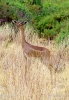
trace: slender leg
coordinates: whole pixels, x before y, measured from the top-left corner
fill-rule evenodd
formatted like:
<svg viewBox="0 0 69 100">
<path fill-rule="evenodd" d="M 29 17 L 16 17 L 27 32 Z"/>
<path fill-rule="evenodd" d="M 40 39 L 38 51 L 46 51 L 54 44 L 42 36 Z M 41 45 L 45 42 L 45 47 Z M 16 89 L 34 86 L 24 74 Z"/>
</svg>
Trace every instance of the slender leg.
<svg viewBox="0 0 69 100">
<path fill-rule="evenodd" d="M 24 54 L 24 59 L 25 65 L 24 72 L 25 70 L 24 76 L 25 82 L 26 84 L 26 74 L 27 70 L 26 72 L 27 66 L 27 59 L 25 55 Z"/>
<path fill-rule="evenodd" d="M 52 86 L 56 86 L 56 72 L 54 70 L 50 70 L 51 76 L 51 82 Z"/>
<path fill-rule="evenodd" d="M 27 86 L 30 79 L 30 72 L 31 60 L 30 58 L 27 59 L 27 63 L 26 74 L 26 80 Z"/>
<path fill-rule="evenodd" d="M 52 64 L 49 65 L 49 66 L 51 78 L 51 85 L 54 86 L 56 85 L 56 71 L 54 69 Z"/>
<path fill-rule="evenodd" d="M 25 64 L 26 62 L 25 67 L 25 77 L 26 85 L 27 85 L 29 78 L 29 69 L 31 64 L 31 60 L 32 59 L 28 58 L 25 54 L 24 57 L 26 61 Z"/>
</svg>

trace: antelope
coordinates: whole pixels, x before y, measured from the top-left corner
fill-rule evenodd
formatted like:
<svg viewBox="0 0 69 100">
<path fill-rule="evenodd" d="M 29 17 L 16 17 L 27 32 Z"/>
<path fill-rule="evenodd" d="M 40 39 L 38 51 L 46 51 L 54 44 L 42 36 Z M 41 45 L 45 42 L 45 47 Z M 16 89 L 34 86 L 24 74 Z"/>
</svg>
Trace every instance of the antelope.
<svg viewBox="0 0 69 100">
<path fill-rule="evenodd" d="M 22 22 L 21 24 L 20 22 L 16 24 L 18 25 L 18 26 L 21 31 L 22 39 L 22 43 L 23 53 L 30 57 L 31 56 L 37 57 L 41 57 L 41 56 L 45 57 L 48 62 L 50 58 L 50 52 L 47 48 L 38 46 L 35 46 L 29 43 L 25 40 L 24 28 L 24 24 L 26 24 L 26 22 Z"/>
<path fill-rule="evenodd" d="M 28 56 L 30 58 L 32 56 L 36 58 L 41 57 L 43 59 L 43 63 L 46 64 L 48 64 L 48 69 L 49 67 L 51 74 L 52 72 L 52 66 L 50 62 L 50 50 L 46 49 L 48 48 L 37 46 L 35 46 L 29 43 L 25 40 L 24 28 L 24 24 L 26 24 L 26 22 L 18 22 L 17 25 L 21 32 L 22 38 L 22 45 L 24 57 L 27 59 Z M 27 68 L 24 69 L 27 70 Z M 52 77 L 52 75 L 50 76 Z M 28 66 L 27 65 L 27 67 L 28 67 Z M 25 77 L 26 77 L 26 76 L 25 75 Z M 51 78 L 51 79 L 52 79 L 53 78 Z"/>
</svg>

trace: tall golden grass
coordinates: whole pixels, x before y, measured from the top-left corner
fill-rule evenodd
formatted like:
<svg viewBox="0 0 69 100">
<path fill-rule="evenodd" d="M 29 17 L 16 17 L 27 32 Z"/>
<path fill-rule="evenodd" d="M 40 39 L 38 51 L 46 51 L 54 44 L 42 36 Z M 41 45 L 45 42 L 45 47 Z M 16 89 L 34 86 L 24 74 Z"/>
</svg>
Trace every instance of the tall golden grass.
<svg viewBox="0 0 69 100">
<path fill-rule="evenodd" d="M 26 40 L 30 43 L 34 44 L 35 45 L 44 46 L 48 48 L 51 52 L 52 57 L 54 57 L 53 62 L 54 66 L 58 65 L 57 64 L 57 61 L 55 59 L 57 58 L 59 62 L 59 67 L 58 72 L 56 72 L 56 77 L 54 72 L 53 74 L 56 78 L 56 86 L 54 83 L 52 88 L 50 73 L 50 72 L 47 66 L 46 66 L 42 63 L 40 59 L 32 57 L 31 60 L 31 64 L 28 71 L 26 72 L 27 76 L 26 81 L 25 78 L 25 67 L 26 63 L 24 59 L 23 51 L 21 45 L 21 36 L 19 31 L 19 33 L 17 37 L 16 37 L 12 43 L 8 43 L 8 45 L 6 45 L 8 41 L 7 40 L 8 36 L 7 34 L 11 33 L 10 28 L 9 29 L 8 25 L 4 25 L 6 26 L 0 27 L 0 39 L 1 37 L 0 44 L 0 100 L 69 100 L 69 61 L 69 49 L 68 45 L 67 45 L 66 49 L 64 45 L 60 46 L 57 46 L 53 40 L 52 42 L 45 40 L 40 40 L 36 34 L 34 33 L 32 29 L 27 26 L 25 32 L 26 36 Z M 61 58 L 57 55 L 61 55 L 62 58 Z M 59 71 L 59 69 L 60 69 L 62 70 Z M 26 83 L 27 80 L 27 85 Z"/>
</svg>

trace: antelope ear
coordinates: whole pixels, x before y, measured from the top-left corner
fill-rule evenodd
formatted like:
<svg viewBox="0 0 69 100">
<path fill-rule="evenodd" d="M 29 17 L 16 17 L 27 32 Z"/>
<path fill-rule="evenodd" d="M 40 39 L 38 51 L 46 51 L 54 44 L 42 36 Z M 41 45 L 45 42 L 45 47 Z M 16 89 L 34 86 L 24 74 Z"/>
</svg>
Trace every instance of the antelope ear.
<svg viewBox="0 0 69 100">
<path fill-rule="evenodd" d="M 26 22 L 22 21 L 21 24 L 22 25 L 26 24 L 28 22 L 24 21 Z"/>
<path fill-rule="evenodd" d="M 25 20 L 24 24 L 28 23 L 26 22 Z"/>
<path fill-rule="evenodd" d="M 18 22 L 16 20 L 12 20 L 13 25 L 14 24 Z"/>
</svg>

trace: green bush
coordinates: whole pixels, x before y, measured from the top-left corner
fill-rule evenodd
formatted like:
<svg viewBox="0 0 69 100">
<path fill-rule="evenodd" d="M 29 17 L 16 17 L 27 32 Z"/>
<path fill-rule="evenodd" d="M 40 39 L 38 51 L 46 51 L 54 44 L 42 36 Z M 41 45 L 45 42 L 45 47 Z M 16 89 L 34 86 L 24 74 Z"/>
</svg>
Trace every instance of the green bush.
<svg viewBox="0 0 69 100">
<path fill-rule="evenodd" d="M 61 23 L 61 28 L 59 33 L 57 37 L 55 38 L 56 42 L 60 43 L 64 41 L 68 36 L 69 38 L 69 17 L 68 19 Z"/>
<path fill-rule="evenodd" d="M 56 39 L 57 37 L 57 41 L 64 40 L 64 38 L 68 36 L 69 32 L 69 28 L 68 30 L 67 26 L 69 22 L 69 0 L 63 1 L 65 0 L 60 1 L 62 0 L 42 0 L 44 1 L 40 0 L 14 0 L 16 1 L 12 0 L 4 0 L 4 3 L 3 0 L 0 0 L 0 16 L 3 17 L 9 16 L 11 18 L 17 20 L 28 20 L 28 21 L 34 28 L 34 29 L 38 31 L 38 34 L 41 34 L 41 36 L 48 38 Z"/>
</svg>

